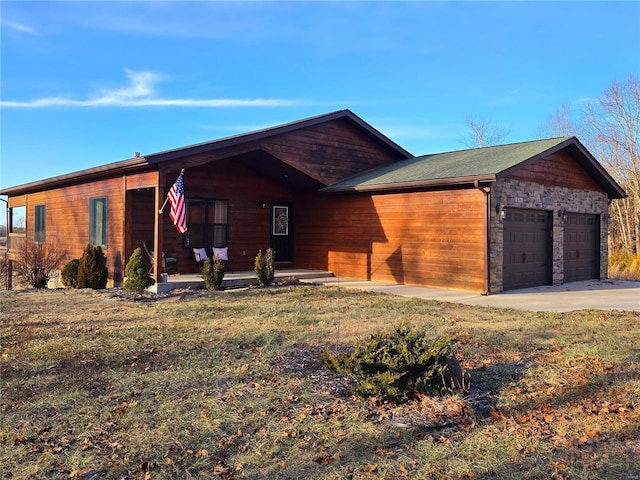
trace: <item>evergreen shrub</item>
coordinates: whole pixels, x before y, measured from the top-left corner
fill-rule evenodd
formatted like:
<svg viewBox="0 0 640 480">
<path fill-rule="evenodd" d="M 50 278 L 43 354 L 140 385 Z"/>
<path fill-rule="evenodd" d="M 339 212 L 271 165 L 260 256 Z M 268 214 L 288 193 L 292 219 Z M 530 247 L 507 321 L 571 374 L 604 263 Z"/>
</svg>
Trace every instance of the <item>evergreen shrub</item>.
<svg viewBox="0 0 640 480">
<path fill-rule="evenodd" d="M 108 272 L 106 264 L 107 258 L 104 254 L 100 246 L 95 247 L 88 243 L 79 262 L 78 271 L 78 288 L 83 288 L 102 289 L 106 288 L 108 277 Z"/>
<path fill-rule="evenodd" d="M 64 266 L 61 272 L 61 280 L 63 285 L 67 287 L 74 288 L 78 288 L 78 271 L 80 260 L 78 259 L 73 259 Z"/>
<path fill-rule="evenodd" d="M 275 252 L 270 248 L 266 250 L 264 255 L 260 249 L 255 259 L 254 270 L 257 278 L 262 286 L 268 286 L 273 283 L 275 276 L 275 269 L 274 265 L 275 259 Z"/>
<path fill-rule="evenodd" d="M 325 352 L 322 359 L 323 363 L 329 370 L 354 377 L 359 380 L 354 393 L 364 397 L 380 397 L 400 403 L 410 400 L 416 393 L 443 394 L 455 389 L 465 391 L 465 378 L 452 350 L 452 338 L 447 336 L 431 341 L 424 332 L 414 328 L 407 324 L 403 324 L 388 332 L 380 331 L 371 335 L 369 340 L 358 345 L 352 354 L 336 354 L 329 351 Z"/>
<path fill-rule="evenodd" d="M 207 258 L 204 263 L 202 272 L 206 287 L 210 290 L 219 290 L 223 281 L 225 270 L 225 266 L 222 260 L 219 257 L 216 253 L 213 260 Z"/>
<path fill-rule="evenodd" d="M 125 268 L 125 274 L 126 278 L 124 284 L 126 290 L 134 291 L 141 294 L 147 287 L 154 285 L 155 281 L 150 277 L 148 268 L 145 262 L 144 256 L 141 248 L 136 248 L 129 260 Z"/>
</svg>

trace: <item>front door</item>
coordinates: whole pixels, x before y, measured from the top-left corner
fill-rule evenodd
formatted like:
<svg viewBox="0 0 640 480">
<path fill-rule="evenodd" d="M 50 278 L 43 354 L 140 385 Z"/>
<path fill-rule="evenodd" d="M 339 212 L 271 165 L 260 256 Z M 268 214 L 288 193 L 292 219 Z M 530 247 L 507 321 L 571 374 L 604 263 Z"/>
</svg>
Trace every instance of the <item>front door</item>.
<svg viewBox="0 0 640 480">
<path fill-rule="evenodd" d="M 275 258 L 276 262 L 289 262 L 293 261 L 293 236 L 292 205 L 287 203 L 272 203 L 271 240 L 271 247 L 275 254 Z"/>
</svg>

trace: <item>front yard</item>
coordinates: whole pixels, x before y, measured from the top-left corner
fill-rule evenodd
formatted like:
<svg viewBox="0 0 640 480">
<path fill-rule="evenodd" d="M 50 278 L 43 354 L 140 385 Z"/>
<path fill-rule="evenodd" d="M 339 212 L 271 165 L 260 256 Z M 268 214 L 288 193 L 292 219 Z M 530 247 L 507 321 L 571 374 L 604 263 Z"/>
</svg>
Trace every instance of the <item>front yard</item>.
<svg viewBox="0 0 640 480">
<path fill-rule="evenodd" d="M 314 286 L 289 286 L 218 292 L 188 292 L 135 302 L 117 291 L 65 290 L 1 292 L 1 399 L 0 466 L 4 478 L 149 479 L 198 478 L 364 479 L 372 478 L 640 479 L 640 320 L 635 312 L 580 311 L 562 315 L 482 308 Z M 421 397 L 402 407 L 351 396 L 351 380 L 331 375 L 318 361 L 323 349 L 345 349 L 379 329 L 393 326 L 405 321 L 438 335 L 451 334 L 456 340 L 456 355 L 473 380 L 468 396 Z"/>
</svg>

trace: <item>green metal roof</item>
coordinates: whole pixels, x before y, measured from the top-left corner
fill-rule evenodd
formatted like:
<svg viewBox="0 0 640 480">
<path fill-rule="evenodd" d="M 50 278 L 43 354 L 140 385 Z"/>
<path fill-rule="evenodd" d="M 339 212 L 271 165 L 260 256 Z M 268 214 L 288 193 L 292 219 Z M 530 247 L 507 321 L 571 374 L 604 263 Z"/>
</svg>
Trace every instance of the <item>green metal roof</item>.
<svg viewBox="0 0 640 480">
<path fill-rule="evenodd" d="M 495 180 L 496 175 L 521 163 L 555 148 L 574 137 L 562 137 L 549 139 L 449 152 L 417 157 L 397 162 L 387 166 L 364 173 L 326 187 L 323 191 L 358 191 L 408 187 L 432 184 L 453 184 L 467 182 L 473 180 Z"/>
</svg>

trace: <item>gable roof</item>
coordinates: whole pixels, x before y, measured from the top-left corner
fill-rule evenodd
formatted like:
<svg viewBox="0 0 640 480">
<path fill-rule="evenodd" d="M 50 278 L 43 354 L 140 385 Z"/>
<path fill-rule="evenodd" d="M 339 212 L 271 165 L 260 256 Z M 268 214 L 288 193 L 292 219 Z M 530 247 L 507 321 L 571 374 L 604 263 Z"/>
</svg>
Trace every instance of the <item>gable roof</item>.
<svg viewBox="0 0 640 480">
<path fill-rule="evenodd" d="M 259 130 L 215 140 L 145 155 L 100 166 L 57 176 L 42 180 L 3 189 L 0 194 L 12 196 L 69 185 L 74 183 L 85 182 L 111 175 L 118 175 L 133 172 L 156 169 L 158 164 L 188 156 L 197 155 L 243 144 L 302 129 L 340 119 L 345 119 L 356 126 L 374 141 L 395 152 L 402 158 L 414 157 L 413 155 L 388 138 L 349 110 L 345 109 Z"/>
<path fill-rule="evenodd" d="M 582 166 L 603 188 L 611 198 L 624 198 L 626 195 L 624 191 L 597 161 L 575 137 L 561 137 L 548 139 L 420 156 L 402 161 L 364 173 L 326 187 L 322 191 L 329 192 L 405 190 L 426 187 L 452 186 L 480 182 L 493 182 L 517 166 L 566 148 Z"/>
<path fill-rule="evenodd" d="M 259 140 L 328 122 L 339 119 L 347 119 L 360 128 L 376 141 L 397 152 L 405 158 L 413 157 L 413 155 L 381 133 L 348 109 L 344 109 L 330 113 L 307 118 L 276 126 L 202 143 L 156 153 L 144 156 L 151 163 L 156 163 L 177 158 L 186 155 L 192 155 L 207 151 L 233 146 L 242 143 Z"/>
</svg>

